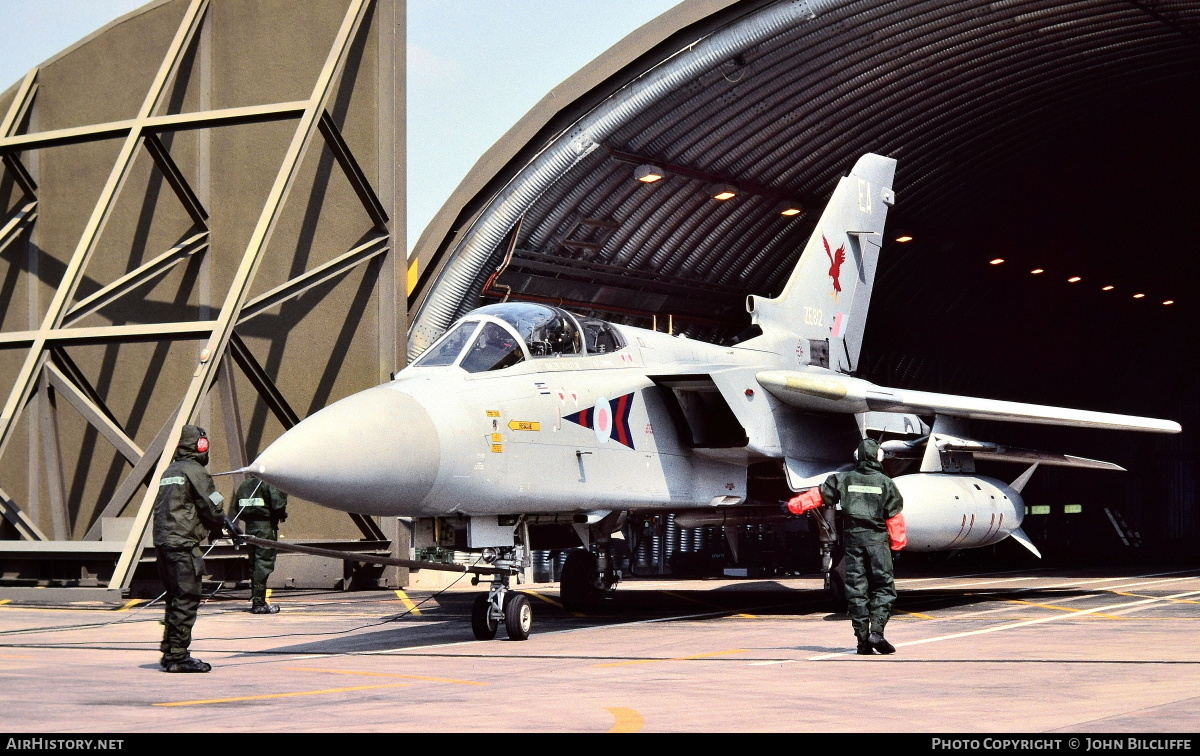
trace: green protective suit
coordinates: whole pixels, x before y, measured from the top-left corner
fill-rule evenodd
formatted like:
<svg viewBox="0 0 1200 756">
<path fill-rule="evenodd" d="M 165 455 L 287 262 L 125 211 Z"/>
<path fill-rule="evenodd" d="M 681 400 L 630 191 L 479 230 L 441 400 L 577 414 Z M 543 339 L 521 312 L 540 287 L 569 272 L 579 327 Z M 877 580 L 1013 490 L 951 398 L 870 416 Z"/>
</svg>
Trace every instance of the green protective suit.
<svg viewBox="0 0 1200 756">
<path fill-rule="evenodd" d="M 204 565 L 200 544 L 203 539 L 217 537 L 221 534 L 224 498 L 216 491 L 212 478 L 205 468 L 208 462 L 207 438 L 203 429 L 188 424 L 183 431 L 172 461 L 159 481 L 153 512 L 153 534 L 158 571 L 165 590 L 164 636 L 160 646 L 163 665 L 188 659 L 192 632 L 201 600 Z"/>
<path fill-rule="evenodd" d="M 260 539 L 278 541 L 278 525 L 287 519 L 287 494 L 253 476 L 249 476 L 238 486 L 231 504 L 232 510 L 231 515 L 243 523 L 246 534 Z M 250 552 L 251 598 L 252 606 L 266 605 L 267 582 L 275 567 L 276 550 L 268 547 L 252 546 Z"/>
<path fill-rule="evenodd" d="M 819 488 L 825 504 L 839 505 L 845 551 L 845 589 L 849 614 L 855 634 L 860 642 L 865 642 L 870 632 L 883 633 L 896 597 L 891 550 L 886 522 L 902 512 L 903 500 L 893 481 L 884 473 L 878 460 L 879 446 L 874 439 L 863 439 L 856 453 L 858 464 L 854 471 L 832 474 Z"/>
</svg>

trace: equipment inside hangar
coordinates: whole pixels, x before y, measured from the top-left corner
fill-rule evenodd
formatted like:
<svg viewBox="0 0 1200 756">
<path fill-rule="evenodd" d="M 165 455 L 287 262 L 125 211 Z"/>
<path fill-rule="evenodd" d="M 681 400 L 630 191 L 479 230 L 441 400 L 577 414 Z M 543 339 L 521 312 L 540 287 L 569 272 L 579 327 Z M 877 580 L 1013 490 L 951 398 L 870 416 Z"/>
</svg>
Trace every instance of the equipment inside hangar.
<svg viewBox="0 0 1200 756">
<path fill-rule="evenodd" d="M 191 418 L 241 442 L 215 446 L 212 470 L 236 468 L 298 420 L 334 400 L 384 380 L 471 308 L 500 301 L 547 302 L 592 316 L 728 343 L 747 327 L 746 295 L 776 295 L 838 177 L 865 151 L 897 157 L 896 203 L 884 247 L 858 374 L 879 384 L 1172 418 L 1186 429 L 1169 439 L 998 425 L 990 434 L 1014 445 L 1053 448 L 1120 463 L 1128 473 L 1045 469 L 1029 485 L 1027 530 L 1050 560 L 1181 555 L 1197 534 L 1195 421 L 1189 213 L 1200 154 L 1190 139 L 1200 67 L 1200 8 L 1171 0 L 896 2 L 820 0 L 688 0 L 638 30 L 555 89 L 479 160 L 403 262 L 395 260 L 403 222 L 403 0 L 157 0 L 60 54 L 0 96 L 3 220 L 0 230 L 0 387 L 6 390 L 0 428 L 5 590 L 43 586 L 128 591 L 141 555 L 151 476 L 163 465 L 163 441 Z M 336 543 L 349 550 L 396 553 L 400 525 L 298 506 L 294 537 Z M 635 559 L 655 568 L 729 557 L 711 533 L 663 521 Z"/>
</svg>

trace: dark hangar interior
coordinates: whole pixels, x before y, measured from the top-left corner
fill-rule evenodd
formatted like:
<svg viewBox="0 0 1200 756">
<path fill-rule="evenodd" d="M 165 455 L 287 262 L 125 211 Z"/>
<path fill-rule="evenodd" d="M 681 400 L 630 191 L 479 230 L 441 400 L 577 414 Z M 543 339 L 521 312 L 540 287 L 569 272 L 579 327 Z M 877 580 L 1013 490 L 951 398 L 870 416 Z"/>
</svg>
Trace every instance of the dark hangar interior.
<svg viewBox="0 0 1200 756">
<path fill-rule="evenodd" d="M 1128 473 L 1053 468 L 1040 470 L 1025 493 L 1033 509 L 1024 526 L 1050 562 L 1185 557 L 1200 530 L 1197 502 L 1195 332 L 1195 186 L 1200 159 L 1194 136 L 1200 103 L 1200 4 L 1178 0 L 1013 0 L 956 2 L 819 0 L 698 2 L 682 4 L 642 28 L 558 88 L 482 158 L 417 243 L 410 298 L 409 360 L 461 314 L 501 299 L 543 301 L 611 320 L 729 344 L 748 324 L 746 294 L 775 295 L 785 280 L 838 178 L 866 151 L 897 157 L 896 204 L 890 215 L 858 375 L 883 385 L 1174 419 L 1185 427 L 1177 437 L 977 422 L 973 435 L 992 441 L 1113 461 Z M 1029 560 L 1023 549 L 1005 541 L 987 555 Z M 1009 464 L 980 471 L 1010 481 L 1023 470 Z M 662 179 L 648 183 L 637 178 L 657 169 Z M 713 198 L 722 187 L 736 193 L 726 201 Z"/>
</svg>

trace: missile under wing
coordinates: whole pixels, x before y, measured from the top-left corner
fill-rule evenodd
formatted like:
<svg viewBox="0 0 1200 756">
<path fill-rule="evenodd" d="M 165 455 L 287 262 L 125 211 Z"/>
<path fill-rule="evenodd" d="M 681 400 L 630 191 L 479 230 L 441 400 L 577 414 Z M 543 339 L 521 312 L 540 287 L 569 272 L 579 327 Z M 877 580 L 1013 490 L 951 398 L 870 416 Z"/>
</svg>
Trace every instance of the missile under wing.
<svg viewBox="0 0 1200 756">
<path fill-rule="evenodd" d="M 1020 491 L 1039 464 L 1120 470 L 1110 463 L 1062 454 L 1010 448 L 969 436 L 970 420 L 1042 423 L 1128 431 L 1179 432 L 1173 421 L 880 387 L 851 374 L 858 359 L 888 209 L 893 205 L 894 159 L 868 153 L 841 179 L 779 297 L 749 297 L 753 337 L 734 345 L 718 345 L 589 318 L 540 304 L 509 302 L 480 307 L 453 325 L 392 381 L 341 400 L 306 418 L 271 445 L 246 469 L 299 498 L 354 513 L 414 518 L 420 539 L 480 553 L 493 577 L 491 591 L 477 601 L 472 622 L 476 638 L 492 638 L 503 622 L 511 638 L 527 637 L 532 616 L 527 598 L 511 589 L 509 580 L 530 565 L 530 550 L 573 547 L 560 575 L 562 601 L 570 608 L 588 606 L 614 587 L 630 564 L 620 536 L 630 526 L 672 513 L 681 527 L 725 526 L 732 547 L 740 523 L 779 523 L 789 516 L 779 504 L 845 466 L 862 436 L 888 434 L 883 448 L 896 466 L 917 465 L 916 471 L 895 477 L 905 501 L 910 549 L 928 551 L 986 546 L 1011 537 L 1038 553 L 1020 527 L 1025 510 Z M 840 524 L 823 506 L 810 514 L 826 584 L 837 590 L 834 553 Z M 1027 472 L 1009 483 L 975 474 L 976 459 L 1026 463 Z"/>
</svg>

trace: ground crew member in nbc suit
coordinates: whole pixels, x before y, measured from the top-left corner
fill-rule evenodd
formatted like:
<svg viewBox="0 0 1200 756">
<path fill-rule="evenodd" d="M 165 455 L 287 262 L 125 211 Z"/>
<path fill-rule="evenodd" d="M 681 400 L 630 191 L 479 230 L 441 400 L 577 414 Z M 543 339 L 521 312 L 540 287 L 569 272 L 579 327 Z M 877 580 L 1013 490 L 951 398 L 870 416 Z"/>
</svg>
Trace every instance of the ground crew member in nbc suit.
<svg viewBox="0 0 1200 756">
<path fill-rule="evenodd" d="M 236 516 L 245 524 L 245 534 L 266 540 L 277 541 L 279 524 L 287 519 L 287 494 L 253 476 L 248 476 L 237 488 L 232 505 Z M 267 580 L 275 568 L 276 553 L 275 549 L 255 545 L 251 547 L 250 558 L 252 614 L 276 614 L 280 608 L 267 602 Z"/>
<path fill-rule="evenodd" d="M 847 609 L 857 641 L 857 654 L 869 655 L 874 653 L 891 654 L 897 650 L 883 636 L 896 595 L 891 551 L 898 551 L 906 545 L 905 527 L 902 513 L 903 499 L 893 481 L 883 471 L 881 461 L 884 454 L 874 439 L 864 439 L 855 451 L 856 467 L 853 471 L 831 474 L 819 488 L 802 493 L 788 502 L 789 511 L 798 514 L 824 504 L 839 509 L 845 556 L 845 588 Z"/>
<path fill-rule="evenodd" d="M 165 613 L 160 665 L 167 672 L 209 672 L 211 665 L 190 656 L 189 647 L 202 595 L 203 557 L 199 543 L 207 536 L 212 542 L 221 537 L 223 528 L 228 528 L 231 535 L 238 534 L 234 525 L 225 518 L 222 507 L 224 499 L 215 489 L 212 477 L 205 468 L 209 460 L 209 441 L 203 429 L 193 425 L 184 425 L 173 458 L 159 481 L 153 512 L 153 534 L 158 570 L 165 589 Z"/>
</svg>

